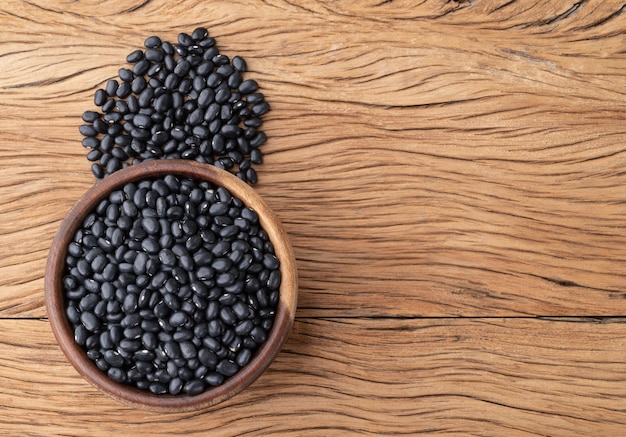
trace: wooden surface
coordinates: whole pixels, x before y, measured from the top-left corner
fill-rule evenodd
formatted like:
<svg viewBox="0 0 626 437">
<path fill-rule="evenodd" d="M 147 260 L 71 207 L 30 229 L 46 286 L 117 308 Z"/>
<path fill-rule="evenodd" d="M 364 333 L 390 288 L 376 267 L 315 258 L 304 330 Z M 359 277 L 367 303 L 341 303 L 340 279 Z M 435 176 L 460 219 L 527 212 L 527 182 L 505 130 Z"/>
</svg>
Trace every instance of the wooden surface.
<svg viewBox="0 0 626 437">
<path fill-rule="evenodd" d="M 622 2 L 608 0 L 334 1 L 170 1 L 166 0 L 98 1 L 4 0 L 0 10 L 0 435 L 186 434 L 243 435 L 435 434 L 514 435 L 620 435 L 626 427 L 626 11 Z M 300 277 L 300 299 L 293 332 L 274 364 L 255 384 L 220 407 L 194 414 L 153 414 L 124 407 L 89 386 L 65 360 L 50 331 L 44 306 L 43 273 L 49 246 L 64 215 L 94 182 L 78 131 L 82 111 L 93 108 L 93 92 L 116 74 L 126 56 L 153 33 L 170 40 L 200 24 L 207 27 L 224 55 L 243 55 L 271 105 L 264 128 L 269 138 L 257 189 L 281 219 L 294 245 Z"/>
</svg>

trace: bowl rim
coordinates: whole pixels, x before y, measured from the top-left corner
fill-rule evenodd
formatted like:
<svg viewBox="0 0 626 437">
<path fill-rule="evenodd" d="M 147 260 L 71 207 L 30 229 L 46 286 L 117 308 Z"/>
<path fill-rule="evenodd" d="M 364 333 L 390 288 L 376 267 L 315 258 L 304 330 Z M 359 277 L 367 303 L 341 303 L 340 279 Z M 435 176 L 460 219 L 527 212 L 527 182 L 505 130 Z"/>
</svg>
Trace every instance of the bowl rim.
<svg viewBox="0 0 626 437">
<path fill-rule="evenodd" d="M 51 328 L 61 349 L 74 368 L 90 383 L 111 397 L 130 406 L 160 412 L 175 412 L 194 411 L 215 405 L 230 398 L 251 384 L 267 369 L 282 347 L 293 324 L 298 299 L 298 282 L 296 262 L 288 237 L 278 218 L 255 189 L 228 172 L 208 164 L 179 159 L 145 161 L 118 171 L 99 181 L 81 197 L 61 223 L 52 243 L 46 265 L 44 284 L 46 309 Z M 249 363 L 219 386 L 212 387 L 197 395 L 159 395 L 113 381 L 90 360 L 84 351 L 74 340 L 74 332 L 67 317 L 62 281 L 68 244 L 85 218 L 110 191 L 121 188 L 125 183 L 168 175 L 172 174 L 212 183 L 226 188 L 232 195 L 257 212 L 262 227 L 268 234 L 276 255 L 280 259 L 281 283 L 279 290 L 279 301 L 273 325 L 266 340 L 255 353 Z"/>
</svg>

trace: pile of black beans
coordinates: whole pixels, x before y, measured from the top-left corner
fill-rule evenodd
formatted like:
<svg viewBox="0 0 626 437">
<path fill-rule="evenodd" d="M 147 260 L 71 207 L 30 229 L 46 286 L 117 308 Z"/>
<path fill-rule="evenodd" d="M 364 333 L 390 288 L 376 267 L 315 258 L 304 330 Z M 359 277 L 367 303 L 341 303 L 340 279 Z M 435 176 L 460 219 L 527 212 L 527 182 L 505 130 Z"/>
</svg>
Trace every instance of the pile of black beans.
<svg viewBox="0 0 626 437">
<path fill-rule="evenodd" d="M 84 123 L 79 129 L 84 138 L 82 144 L 89 149 L 87 159 L 92 162 L 92 171 L 98 179 L 134 163 L 161 158 L 183 158 L 208 163 L 229 171 L 248 183 L 255 184 L 258 177 L 252 164 L 262 164 L 262 155 L 259 148 L 267 139 L 265 133 L 259 130 L 262 124 L 262 117 L 270 107 L 258 90 L 257 81 L 242 77 L 248 66 L 242 57 L 236 56 L 231 60 L 217 50 L 215 38 L 209 37 L 206 29 L 198 28 L 190 35 L 184 33 L 178 34 L 178 42 L 173 44 L 153 35 L 145 40 L 145 50 L 135 50 L 126 57 L 132 68 L 119 69 L 119 80 L 109 79 L 104 89 L 97 89 L 93 103 L 101 108 L 101 112 L 87 111 L 82 116 Z"/>
<path fill-rule="evenodd" d="M 210 387 L 219 385 L 248 363 L 258 348 L 266 340 L 273 323 L 279 298 L 280 274 L 279 263 L 267 233 L 260 224 L 257 213 L 222 187 L 215 187 L 208 183 L 171 175 L 130 183 L 110 193 L 86 218 L 69 243 L 62 282 L 66 300 L 66 315 L 73 326 L 75 342 L 83 348 L 90 359 L 113 380 L 158 394 L 198 394 Z"/>
</svg>

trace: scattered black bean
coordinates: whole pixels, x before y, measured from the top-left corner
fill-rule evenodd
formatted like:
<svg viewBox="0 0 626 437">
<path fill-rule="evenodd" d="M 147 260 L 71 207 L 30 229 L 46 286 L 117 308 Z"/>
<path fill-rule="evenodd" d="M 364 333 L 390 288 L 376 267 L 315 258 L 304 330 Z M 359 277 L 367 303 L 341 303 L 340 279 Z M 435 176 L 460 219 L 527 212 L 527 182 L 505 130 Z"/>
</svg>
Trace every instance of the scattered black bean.
<svg viewBox="0 0 626 437">
<path fill-rule="evenodd" d="M 83 222 L 67 249 L 68 254 L 62 282 L 68 303 L 66 314 L 73 327 L 75 340 L 102 371 L 115 381 L 159 394 L 197 394 L 222 383 L 249 363 L 257 349 L 266 339 L 273 324 L 281 279 L 280 266 L 266 232 L 260 226 L 258 215 L 225 189 L 170 175 L 158 179 L 130 183 L 110 193 Z M 145 113 L 134 114 L 138 125 L 159 122 Z M 120 159 L 111 155 L 106 165 Z"/>
<path fill-rule="evenodd" d="M 267 140 L 261 131 L 251 134 L 245 127 L 259 128 L 261 124 L 260 117 L 270 110 L 254 79 L 244 79 L 243 75 L 247 70 L 247 64 L 241 56 L 234 56 L 231 61 L 227 56 L 221 55 L 205 28 L 197 28 L 191 34 L 181 33 L 174 45 L 153 35 L 144 41 L 145 50 L 134 50 L 125 58 L 132 68 L 119 68 L 119 81 L 111 78 L 103 89 L 96 90 L 93 103 L 101 108 L 101 112 L 85 111 L 82 118 L 85 123 L 79 129 L 84 138 L 83 145 L 90 150 L 88 156 L 94 175 L 100 179 L 130 164 L 157 158 L 184 158 L 212 164 L 230 171 L 246 182 L 255 183 L 258 177 L 251 166 L 263 162 L 258 147 Z"/>
</svg>

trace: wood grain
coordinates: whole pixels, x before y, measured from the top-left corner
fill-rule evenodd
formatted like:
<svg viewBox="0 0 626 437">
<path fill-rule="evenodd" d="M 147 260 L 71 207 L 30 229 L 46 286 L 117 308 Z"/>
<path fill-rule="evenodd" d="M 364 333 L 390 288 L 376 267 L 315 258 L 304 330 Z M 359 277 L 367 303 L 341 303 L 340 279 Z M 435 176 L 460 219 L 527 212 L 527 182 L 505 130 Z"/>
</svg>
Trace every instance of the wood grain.
<svg viewBox="0 0 626 437">
<path fill-rule="evenodd" d="M 227 0 L 174 2 L 165 0 L 87 1 L 6 0 L 0 4 L 0 378 L 0 432 L 38 435 L 115 432 L 210 432 L 217 435 L 332 434 L 619 435 L 625 424 L 624 361 L 626 302 L 626 128 L 626 6 L 618 0 L 360 0 Z M 82 111 L 93 108 L 93 92 L 116 75 L 126 56 L 153 33 L 170 40 L 199 25 L 207 27 L 224 55 L 243 55 L 273 110 L 264 117 L 268 138 L 256 188 L 283 222 L 294 247 L 300 279 L 300 297 L 294 333 L 278 360 L 256 384 L 221 409 L 198 414 L 156 416 L 124 408 L 89 387 L 64 360 L 48 331 L 43 295 L 43 275 L 49 247 L 62 219 L 82 194 L 94 183 L 77 128 Z"/>
<path fill-rule="evenodd" d="M 579 323 L 525 319 L 394 320 L 298 318 L 288 344 L 268 371 L 246 390 L 217 408 L 198 413 L 161 414 L 129 409 L 99 394 L 68 365 L 56 344 L 46 322 L 33 320 L 0 321 L 0 381 L 4 390 L 0 402 L 0 433 L 18 429 L 30 435 L 99 435 L 108 433 L 167 435 L 330 435 L 357 433 L 379 435 L 405 435 L 447 433 L 471 435 L 619 435 L 626 425 L 624 373 L 626 369 L 626 337 L 623 321 L 605 324 L 588 320 Z"/>
<path fill-rule="evenodd" d="M 268 142 L 258 188 L 285 223 L 295 245 L 302 279 L 302 315 L 337 315 L 612 315 L 624 313 L 625 182 L 624 163 L 624 62 L 621 7 L 610 2 L 563 2 L 559 9 L 547 2 L 512 2 L 496 6 L 490 2 L 425 2 L 415 9 L 397 2 L 341 4 L 276 2 L 191 4 L 169 6 L 168 2 L 116 3 L 105 11 L 89 2 L 60 3 L 56 6 L 10 0 L 2 8 L 0 95 L 7 114 L 0 121 L 1 211 L 2 228 L 0 282 L 7 289 L 0 306 L 3 316 L 44 317 L 41 295 L 43 266 L 48 247 L 61 218 L 93 182 L 77 130 L 81 111 L 92 108 L 92 93 L 117 71 L 127 53 L 154 31 L 173 39 L 177 32 L 198 25 L 202 16 L 225 54 L 244 54 L 274 109 L 267 117 Z M 163 8 L 178 24 L 163 33 Z"/>
</svg>

